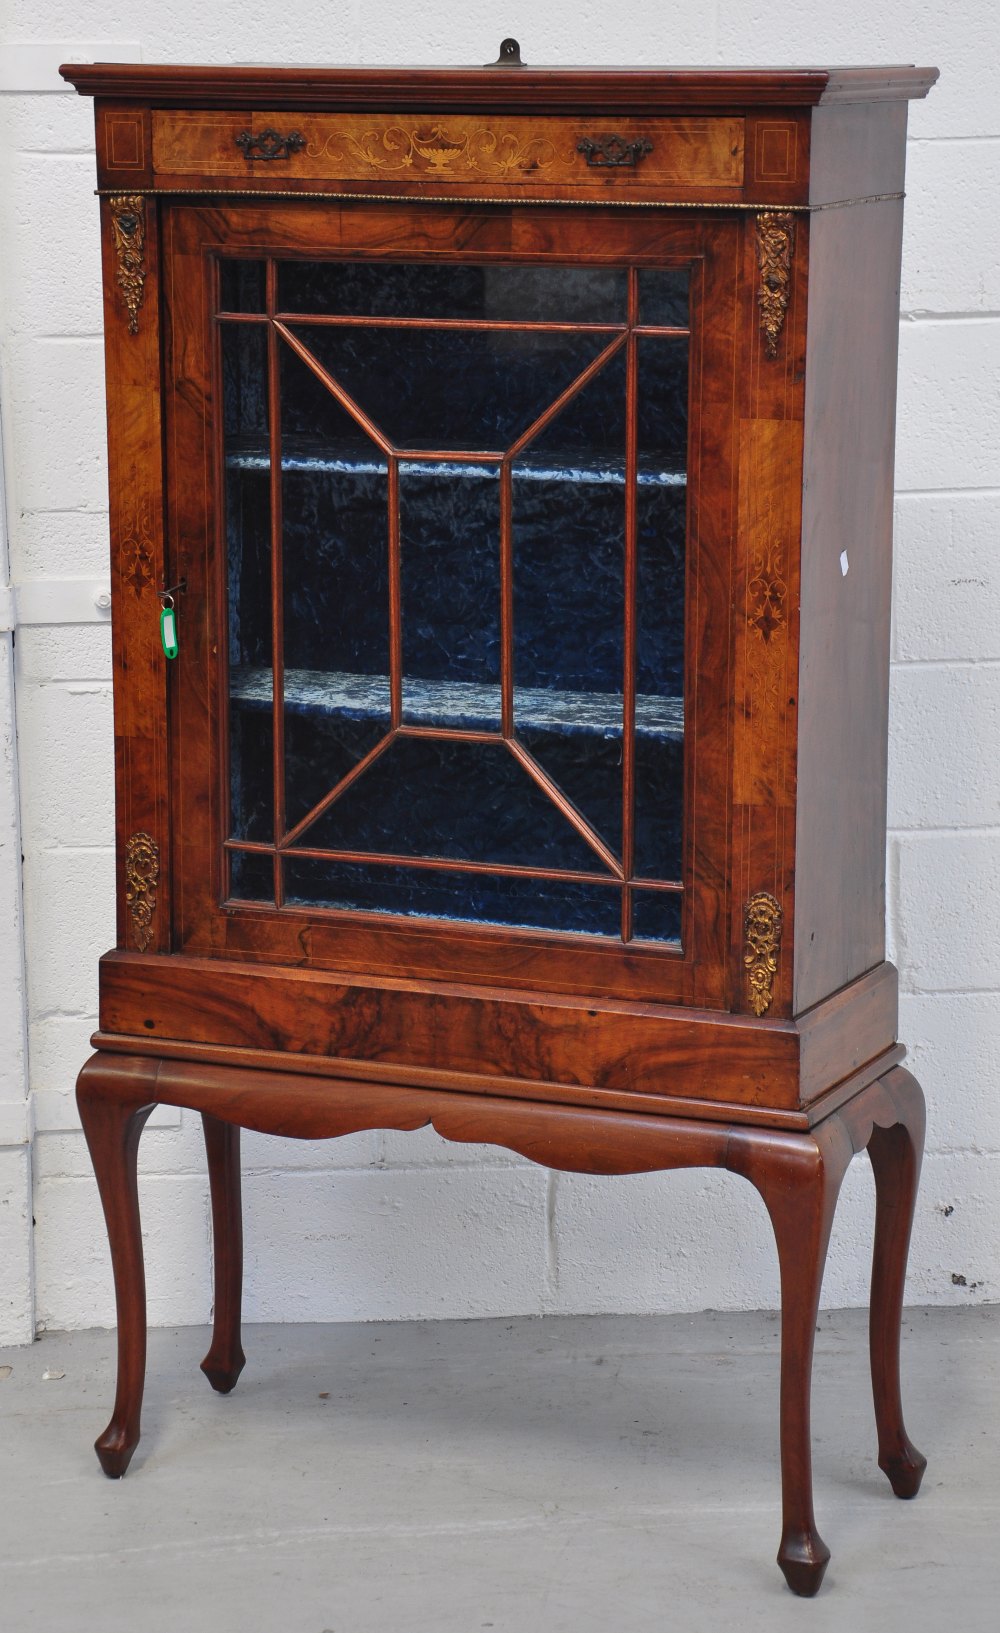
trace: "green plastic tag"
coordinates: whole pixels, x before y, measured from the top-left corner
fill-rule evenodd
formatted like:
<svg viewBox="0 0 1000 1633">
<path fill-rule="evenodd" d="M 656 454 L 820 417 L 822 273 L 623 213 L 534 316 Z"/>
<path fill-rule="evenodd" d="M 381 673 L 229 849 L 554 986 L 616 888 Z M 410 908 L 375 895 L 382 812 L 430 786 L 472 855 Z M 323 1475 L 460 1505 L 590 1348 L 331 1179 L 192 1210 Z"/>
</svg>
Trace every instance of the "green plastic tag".
<svg viewBox="0 0 1000 1633">
<path fill-rule="evenodd" d="M 176 612 L 173 606 L 166 606 L 161 609 L 160 626 L 161 641 L 165 656 L 169 659 L 175 659 L 178 653 Z"/>
</svg>

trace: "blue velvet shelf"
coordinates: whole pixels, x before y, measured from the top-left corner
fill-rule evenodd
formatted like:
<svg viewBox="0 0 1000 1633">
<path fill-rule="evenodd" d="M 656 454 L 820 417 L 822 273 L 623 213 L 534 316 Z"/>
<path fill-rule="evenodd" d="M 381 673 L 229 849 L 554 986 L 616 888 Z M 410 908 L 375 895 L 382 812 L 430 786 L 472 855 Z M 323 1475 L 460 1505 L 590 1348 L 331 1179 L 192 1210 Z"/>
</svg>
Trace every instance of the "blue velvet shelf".
<svg viewBox="0 0 1000 1633">
<path fill-rule="evenodd" d="M 528 451 L 513 463 L 514 480 L 532 480 L 542 482 L 569 482 L 580 485 L 625 486 L 625 464 L 611 465 L 606 461 L 575 459 L 570 455 L 556 463 L 550 458 L 533 462 Z M 383 457 L 359 455 L 354 449 L 319 452 L 292 447 L 282 447 L 281 467 L 283 472 L 369 476 L 387 475 L 387 463 Z M 400 475 L 496 480 L 499 473 L 499 463 L 408 458 L 399 461 Z M 227 449 L 226 464 L 228 469 L 265 472 L 270 468 L 270 452 L 258 445 Z M 669 469 L 647 461 L 640 463 L 636 478 L 640 486 L 686 487 L 687 476 L 683 470 Z"/>
<path fill-rule="evenodd" d="M 387 676 L 292 669 L 284 673 L 284 707 L 307 714 L 339 717 L 349 720 L 388 719 L 390 702 L 389 683 Z M 586 734 L 610 740 L 622 735 L 623 704 L 621 694 L 517 687 L 514 694 L 515 720 L 522 727 L 553 732 Z M 432 681 L 404 678 L 403 715 L 406 724 L 491 731 L 500 731 L 500 688 L 463 682 Z M 636 699 L 635 719 L 637 735 L 662 740 L 683 741 L 683 699 L 639 694 Z M 271 670 L 242 666 L 231 671 L 230 696 L 235 701 L 270 711 L 273 698 Z"/>
</svg>

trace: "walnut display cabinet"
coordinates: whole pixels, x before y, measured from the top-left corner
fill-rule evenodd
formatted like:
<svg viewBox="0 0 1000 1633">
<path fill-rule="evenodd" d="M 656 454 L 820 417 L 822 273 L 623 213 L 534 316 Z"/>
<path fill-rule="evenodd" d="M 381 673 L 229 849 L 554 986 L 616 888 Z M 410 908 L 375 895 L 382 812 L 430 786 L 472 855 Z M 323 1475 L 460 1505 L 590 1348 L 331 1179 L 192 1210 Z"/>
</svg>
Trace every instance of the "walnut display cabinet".
<svg viewBox="0 0 1000 1633">
<path fill-rule="evenodd" d="M 853 1154 L 868 1148 L 877 1188 L 870 1345 L 880 1463 L 898 1496 L 915 1495 L 925 1463 L 904 1432 L 899 1395 L 899 1318 L 923 1131 L 921 1090 L 900 1064 L 895 971 L 884 959 L 884 860 L 894 410 L 906 107 L 934 83 L 934 69 L 545 71 L 521 65 L 510 41 L 495 66 L 463 70 L 66 67 L 63 74 L 95 101 L 104 262 L 112 545 L 119 943 L 101 962 L 100 1028 L 77 1090 L 110 1233 L 119 1317 L 119 1394 L 97 1451 L 106 1474 L 121 1476 L 139 1439 L 146 1315 L 135 1165 L 142 1124 L 158 1102 L 203 1114 L 215 1231 L 215 1328 L 204 1372 L 224 1392 L 242 1370 L 239 1127 L 314 1138 L 431 1124 L 448 1140 L 493 1142 L 551 1167 L 610 1176 L 684 1166 L 725 1167 L 757 1186 L 775 1227 L 781 1274 L 781 1568 L 796 1594 L 816 1592 L 829 1555 L 813 1520 L 809 1434 L 810 1364 L 822 1271 L 839 1186 Z"/>
</svg>

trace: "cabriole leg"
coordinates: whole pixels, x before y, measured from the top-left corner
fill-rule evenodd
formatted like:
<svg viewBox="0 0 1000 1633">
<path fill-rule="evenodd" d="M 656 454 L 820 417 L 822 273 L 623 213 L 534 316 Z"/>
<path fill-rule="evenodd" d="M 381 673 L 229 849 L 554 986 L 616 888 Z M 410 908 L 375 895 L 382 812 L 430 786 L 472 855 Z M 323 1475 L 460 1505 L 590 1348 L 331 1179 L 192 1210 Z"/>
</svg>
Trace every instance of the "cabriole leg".
<svg viewBox="0 0 1000 1633">
<path fill-rule="evenodd" d="M 900 1385 L 900 1334 L 907 1258 L 924 1142 L 925 1112 L 922 1090 L 910 1073 L 898 1067 L 881 1081 L 900 1119 L 893 1126 L 873 1128 L 868 1150 L 874 1172 L 876 1191 L 876 1216 L 870 1311 L 870 1357 L 878 1443 L 878 1462 L 898 1498 L 912 1498 L 919 1490 L 927 1459 L 910 1443 L 903 1421 Z"/>
<path fill-rule="evenodd" d="M 240 1153 L 240 1128 L 208 1113 L 202 1113 L 212 1204 L 214 1276 L 214 1323 L 212 1344 L 200 1367 L 216 1392 L 229 1393 L 235 1385 L 246 1361 L 241 1342 L 241 1309 L 243 1265 Z"/>
<path fill-rule="evenodd" d="M 791 1590 L 798 1596 L 814 1596 L 820 1586 L 831 1554 L 816 1527 L 813 1504 L 810 1419 L 813 1348 L 821 1285 L 834 1213 L 841 1183 L 853 1151 L 845 1129 L 832 1119 L 812 1136 L 736 1137 L 749 1159 L 738 1168 L 757 1186 L 768 1208 L 777 1241 L 781 1290 L 781 1449 L 783 1528 L 777 1561 Z M 736 1168 L 732 1153 L 728 1165 Z"/>
<path fill-rule="evenodd" d="M 137 1185 L 137 1158 L 140 1135 L 153 1106 L 103 1096 L 81 1078 L 77 1091 L 78 1106 L 103 1205 L 111 1251 L 116 1298 L 118 1331 L 118 1373 L 115 1403 L 110 1423 L 94 1444 L 104 1473 L 111 1478 L 123 1477 L 139 1439 L 146 1356 L 146 1312 L 144 1268 Z"/>
</svg>

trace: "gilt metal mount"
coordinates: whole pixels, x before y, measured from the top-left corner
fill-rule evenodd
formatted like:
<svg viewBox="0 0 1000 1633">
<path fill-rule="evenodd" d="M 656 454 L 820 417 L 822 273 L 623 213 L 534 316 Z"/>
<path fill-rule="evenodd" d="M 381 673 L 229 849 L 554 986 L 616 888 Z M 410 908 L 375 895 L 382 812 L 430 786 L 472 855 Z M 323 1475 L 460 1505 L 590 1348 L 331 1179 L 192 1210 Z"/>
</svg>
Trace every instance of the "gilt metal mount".
<svg viewBox="0 0 1000 1633">
<path fill-rule="evenodd" d="M 760 891 L 751 896 L 746 904 L 744 914 L 744 964 L 747 974 L 747 997 L 750 1009 L 757 1016 L 763 1015 L 771 1005 L 782 926 L 782 909 L 776 898 L 768 892 Z"/>
<path fill-rule="evenodd" d="M 117 262 L 117 280 L 128 315 L 128 333 L 135 335 L 138 331 L 138 314 L 144 298 L 146 225 L 145 220 L 145 200 L 141 194 L 117 194 L 111 196 L 109 203 L 114 248 Z"/>
<path fill-rule="evenodd" d="M 153 837 L 145 832 L 136 832 L 128 839 L 125 852 L 125 870 L 126 902 L 135 943 L 139 951 L 145 951 L 153 937 L 152 925 L 156 907 L 156 888 L 159 876 L 159 849 Z"/>
<path fill-rule="evenodd" d="M 765 353 L 772 361 L 777 355 L 778 343 L 782 330 L 789 301 L 795 225 L 793 214 L 782 212 L 764 212 L 757 219 L 757 255 L 760 277 L 757 299 L 760 314 L 759 323 L 764 336 Z"/>
</svg>

